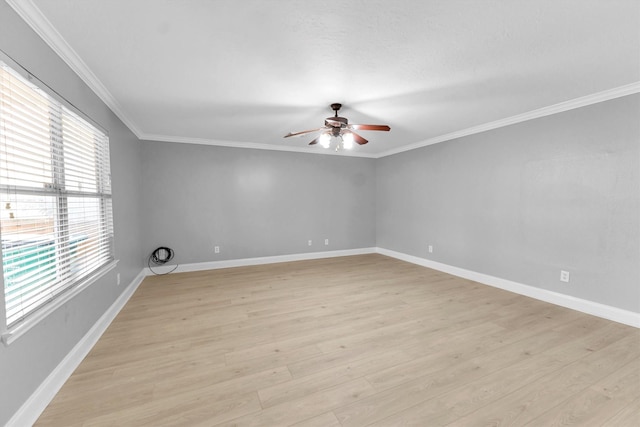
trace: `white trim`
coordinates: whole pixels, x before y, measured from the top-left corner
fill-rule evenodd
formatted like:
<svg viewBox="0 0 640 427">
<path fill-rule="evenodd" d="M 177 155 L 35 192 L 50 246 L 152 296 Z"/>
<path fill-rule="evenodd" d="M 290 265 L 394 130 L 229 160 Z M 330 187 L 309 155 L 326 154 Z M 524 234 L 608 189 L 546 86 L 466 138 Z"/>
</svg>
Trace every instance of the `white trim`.
<svg viewBox="0 0 640 427">
<path fill-rule="evenodd" d="M 144 271 L 141 271 L 116 300 L 85 335 L 75 346 L 12 417 L 8 422 L 5 427 L 33 425 L 50 402 L 93 347 L 142 282 L 145 277 Z"/>
<path fill-rule="evenodd" d="M 178 264 L 176 269 L 176 265 L 152 267 L 157 274 L 164 274 L 168 272 L 180 273 L 227 268 L 258 265 L 316 259 L 367 254 L 376 253 L 376 247 L 365 248 L 306 253 L 273 256 L 250 258 L 227 260 L 206 262 L 187 264 Z M 154 275 L 148 268 L 143 269 L 147 275 Z"/>
<path fill-rule="evenodd" d="M 37 310 L 27 318 L 14 327 L 10 327 L 1 334 L 0 339 L 6 347 L 23 335 L 41 321 L 81 292 L 90 286 L 117 266 L 119 260 L 115 260 L 96 271 L 81 284 L 63 293 L 48 304 L 42 306 L 42 308 Z"/>
<path fill-rule="evenodd" d="M 621 323 L 640 328 L 640 314 L 562 294 L 557 293 L 426 259 L 378 247 L 366 248 L 251 258 L 198 263 L 179 265 L 175 272 L 185 272 L 305 260 L 376 253 L 458 276 L 480 283 L 498 288 Z M 29 398 L 12 417 L 5 427 L 15 427 L 33 424 L 93 347 L 142 282 L 145 277 L 152 274 L 146 267 L 136 277 L 125 290 Z M 170 271 L 174 266 L 165 266 L 156 268 L 156 271 Z"/>
<path fill-rule="evenodd" d="M 93 347 L 134 293 L 147 275 L 152 275 L 148 268 L 144 268 L 134 279 L 117 299 L 67 355 L 12 417 L 5 427 L 15 427 L 29 425 L 33 425 L 44 410 Z M 265 264 L 355 255 L 375 253 L 377 248 L 368 248 L 285 255 L 188 264 L 180 265 L 176 272 L 197 271 L 233 267 Z M 154 270 L 170 271 L 173 267 L 166 266 L 154 268 Z"/>
<path fill-rule="evenodd" d="M 139 139 L 140 132 L 134 122 L 128 118 L 120 104 L 70 45 L 66 41 L 62 36 L 34 3 L 32 0 L 5 0 L 14 10 L 43 40 L 89 87 L 116 115 Z"/>
<path fill-rule="evenodd" d="M 377 155 L 373 154 L 364 153 L 357 150 L 344 150 L 326 149 L 319 146 L 307 147 L 276 145 L 272 145 L 260 143 L 239 142 L 231 141 L 213 140 L 198 138 L 184 137 L 180 137 L 161 135 L 143 134 L 138 136 L 140 140 L 155 141 L 164 142 L 193 144 L 239 148 L 257 149 L 264 150 L 279 151 L 298 152 L 310 154 L 335 155 L 351 157 L 377 158 Z"/>
<path fill-rule="evenodd" d="M 480 283 L 564 307 L 624 324 L 635 327 L 640 329 L 640 313 L 634 312 L 563 294 L 480 273 L 422 258 L 378 247 L 375 249 L 377 253 L 429 268 L 444 272 Z"/>
<path fill-rule="evenodd" d="M 37 76 L 34 75 L 27 69 L 23 65 L 19 63 L 6 53 L 0 50 L 0 61 L 4 62 L 14 72 L 18 74 L 29 82 L 29 84 L 37 87 L 39 91 L 42 91 L 53 99 L 57 101 L 105 134 L 105 136 L 109 134 L 108 130 L 101 124 L 97 122 L 91 117 L 77 107 L 70 101 L 51 87 Z"/>
<path fill-rule="evenodd" d="M 389 150 L 376 154 L 363 153 L 356 150 L 352 151 L 344 150 L 338 151 L 304 147 L 287 146 L 216 140 L 148 134 L 136 134 L 142 140 L 220 146 L 278 151 L 300 152 L 314 154 L 339 155 L 343 156 L 372 158 L 376 159 L 467 136 L 531 120 L 583 107 L 633 94 L 640 93 L 640 82 L 635 82 L 630 84 L 574 99 L 509 117 L 432 138 L 416 143 Z"/>
<path fill-rule="evenodd" d="M 6 303 L 6 296 L 4 291 L 0 293 L 0 341 L 4 342 L 4 336 L 7 330 Z M 0 289 L 5 290 L 4 279 L 4 274 L 0 274 Z M 4 271 L 3 262 L 3 258 L 4 257 L 0 256 L 0 270 Z"/>
<path fill-rule="evenodd" d="M 630 84 L 596 93 L 560 103 L 534 110 L 521 114 L 450 133 L 416 143 L 383 152 L 377 155 L 376 158 L 380 158 L 434 144 L 499 128 L 563 112 L 622 97 L 640 92 L 640 82 L 635 82 Z"/>
<path fill-rule="evenodd" d="M 379 158 L 470 135 L 578 108 L 640 92 L 640 82 L 634 82 L 620 87 L 614 88 L 513 116 L 432 138 L 424 141 L 393 149 L 377 154 L 367 154 L 356 151 L 349 151 L 343 150 L 337 153 L 331 150 L 315 150 L 306 148 L 256 143 L 248 143 L 162 135 L 144 134 L 125 113 L 121 105 L 39 9 L 32 0 L 5 0 L 18 14 L 63 60 L 96 94 L 140 140 L 150 140 L 181 143 L 187 143 L 257 149 L 300 152 L 319 154 L 329 154 L 358 157 Z"/>
</svg>

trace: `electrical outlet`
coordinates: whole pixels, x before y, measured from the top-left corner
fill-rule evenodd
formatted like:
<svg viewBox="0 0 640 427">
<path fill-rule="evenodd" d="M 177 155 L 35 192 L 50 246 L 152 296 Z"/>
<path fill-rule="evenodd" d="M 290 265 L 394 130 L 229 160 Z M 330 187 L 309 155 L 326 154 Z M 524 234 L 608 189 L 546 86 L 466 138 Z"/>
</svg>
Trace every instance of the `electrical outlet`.
<svg viewBox="0 0 640 427">
<path fill-rule="evenodd" d="M 433 247 L 432 245 L 428 245 L 428 251 L 429 253 L 433 253 Z"/>
<path fill-rule="evenodd" d="M 329 245 L 329 239 L 325 239 L 324 243 L 325 245 Z"/>
<path fill-rule="evenodd" d="M 312 246 L 312 240 L 308 240 L 308 246 Z"/>
<path fill-rule="evenodd" d="M 570 279 L 570 273 L 567 271 L 561 270 L 560 275 L 560 281 L 568 283 Z"/>
<path fill-rule="evenodd" d="M 117 285 L 118 287 L 121 283 L 121 278 L 120 273 L 117 273 L 116 277 Z"/>
<path fill-rule="evenodd" d="M 218 246 L 214 246 L 214 253 L 216 253 L 216 254 L 220 252 L 220 247 Z"/>
</svg>

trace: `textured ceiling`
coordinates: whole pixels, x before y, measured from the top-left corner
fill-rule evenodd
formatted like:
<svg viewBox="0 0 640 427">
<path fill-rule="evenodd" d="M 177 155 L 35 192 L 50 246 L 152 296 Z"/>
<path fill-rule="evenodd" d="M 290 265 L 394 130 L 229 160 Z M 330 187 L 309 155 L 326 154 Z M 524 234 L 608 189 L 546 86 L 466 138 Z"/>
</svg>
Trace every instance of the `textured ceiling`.
<svg viewBox="0 0 640 427">
<path fill-rule="evenodd" d="M 315 135 L 283 139 L 285 133 L 319 127 L 332 113 L 328 104 L 343 102 L 341 113 L 352 123 L 389 124 L 391 132 L 361 131 L 370 143 L 357 149 L 357 155 L 376 157 L 532 117 L 556 104 L 577 105 L 640 91 L 640 2 L 636 0 L 439 0 L 319 0 L 26 0 L 7 0 L 36 31 L 51 45 L 141 139 L 316 151 L 324 149 L 306 145 Z"/>
</svg>

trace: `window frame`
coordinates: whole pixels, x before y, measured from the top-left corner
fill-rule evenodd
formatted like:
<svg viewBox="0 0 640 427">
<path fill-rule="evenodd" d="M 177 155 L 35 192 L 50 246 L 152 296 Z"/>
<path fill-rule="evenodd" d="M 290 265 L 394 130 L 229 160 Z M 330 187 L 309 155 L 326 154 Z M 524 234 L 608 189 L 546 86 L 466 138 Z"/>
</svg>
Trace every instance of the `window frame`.
<svg viewBox="0 0 640 427">
<path fill-rule="evenodd" d="M 36 309 L 30 312 L 23 318 L 11 325 L 7 322 L 6 302 L 4 274 L 0 274 L 0 286 L 2 290 L 0 294 L 0 340 L 6 345 L 10 344 L 72 299 L 104 276 L 117 265 L 118 261 L 115 257 L 115 228 L 113 210 L 113 192 L 111 188 L 109 195 L 110 210 L 109 215 L 111 237 L 109 246 L 110 258 L 106 263 L 84 275 L 78 280 L 74 280 L 61 292 L 53 296 L 52 299 L 39 305 Z M 59 94 L 24 68 L 10 57 L 0 50 L 0 60 L 18 74 L 59 103 L 59 108 L 65 108 L 106 136 L 107 142 L 107 156 L 110 157 L 109 133 L 101 126 L 94 121 Z M 70 191 L 56 194 L 56 204 L 67 203 L 69 198 L 77 197 L 78 193 Z M 58 185 L 61 171 L 55 171 L 53 175 L 54 185 Z M 35 189 L 24 189 L 27 191 L 16 194 L 37 193 L 44 193 Z M 99 197 L 100 211 L 104 209 L 105 198 Z M 96 181 L 97 187 L 104 187 L 104 181 L 99 177 Z M 0 269 L 4 272 L 2 254 L 0 251 Z M 103 188 L 99 188 L 97 195 L 103 192 Z M 55 143 L 50 142 L 53 150 Z M 90 197 L 85 194 L 80 197 Z M 110 165 L 108 171 L 110 177 Z"/>
</svg>

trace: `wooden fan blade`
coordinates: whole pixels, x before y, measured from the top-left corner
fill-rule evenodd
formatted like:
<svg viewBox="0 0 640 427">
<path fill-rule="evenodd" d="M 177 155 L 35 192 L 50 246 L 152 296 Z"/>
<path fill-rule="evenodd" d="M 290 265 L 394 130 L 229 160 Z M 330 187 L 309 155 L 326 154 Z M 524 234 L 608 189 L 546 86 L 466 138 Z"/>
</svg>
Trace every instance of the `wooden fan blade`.
<svg viewBox="0 0 640 427">
<path fill-rule="evenodd" d="M 363 145 L 368 143 L 368 140 L 367 140 L 361 136 L 356 133 L 352 131 L 350 133 L 353 135 L 354 141 L 355 142 L 360 145 Z"/>
<path fill-rule="evenodd" d="M 320 138 L 320 136 L 319 136 L 313 140 L 308 144 L 310 145 L 314 145 L 318 143 Z"/>
<path fill-rule="evenodd" d="M 320 130 L 324 128 L 319 128 L 315 129 L 308 130 L 292 133 L 291 132 L 284 136 L 284 138 L 295 136 L 299 136 L 314 132 L 315 132 Z"/>
<path fill-rule="evenodd" d="M 354 124 L 347 126 L 351 129 L 358 130 L 364 130 L 383 131 L 389 131 L 390 127 L 387 125 L 382 125 L 362 124 Z"/>
</svg>

